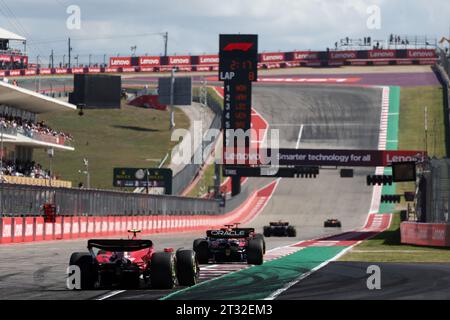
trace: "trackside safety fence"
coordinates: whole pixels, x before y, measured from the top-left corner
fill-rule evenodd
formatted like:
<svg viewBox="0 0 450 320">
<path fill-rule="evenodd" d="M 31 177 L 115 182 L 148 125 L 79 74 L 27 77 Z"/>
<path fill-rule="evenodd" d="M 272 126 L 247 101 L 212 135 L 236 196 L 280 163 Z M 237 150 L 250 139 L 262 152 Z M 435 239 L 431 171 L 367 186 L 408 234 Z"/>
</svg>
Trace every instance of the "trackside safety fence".
<svg viewBox="0 0 450 320">
<path fill-rule="evenodd" d="M 217 202 L 213 200 L 186 198 L 162 195 L 153 195 L 97 190 L 90 190 L 70 188 L 57 188 L 37 186 L 29 186 L 1 183 L 0 188 L 0 212 L 2 217 L 25 216 L 43 216 L 43 204 L 50 203 L 56 205 L 58 216 L 142 216 L 157 215 L 172 216 L 176 215 L 185 216 L 217 215 L 221 213 Z"/>
</svg>

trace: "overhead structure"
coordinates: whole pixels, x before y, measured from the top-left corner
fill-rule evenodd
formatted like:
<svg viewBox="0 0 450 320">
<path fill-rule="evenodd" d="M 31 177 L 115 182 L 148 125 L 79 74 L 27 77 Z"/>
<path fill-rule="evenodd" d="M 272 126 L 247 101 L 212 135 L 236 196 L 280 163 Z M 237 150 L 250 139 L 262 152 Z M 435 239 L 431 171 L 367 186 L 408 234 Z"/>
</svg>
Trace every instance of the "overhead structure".
<svg viewBox="0 0 450 320">
<path fill-rule="evenodd" d="M 23 41 L 26 41 L 26 38 L 24 37 L 7 30 L 2 28 L 0 28 L 0 39 L 3 40 Z"/>
<path fill-rule="evenodd" d="M 76 106 L 72 104 L 46 96 L 24 88 L 19 87 L 3 81 L 0 81 L 0 104 L 8 105 L 18 109 L 29 111 L 37 114 L 49 112 L 69 110 L 76 110 Z"/>
</svg>

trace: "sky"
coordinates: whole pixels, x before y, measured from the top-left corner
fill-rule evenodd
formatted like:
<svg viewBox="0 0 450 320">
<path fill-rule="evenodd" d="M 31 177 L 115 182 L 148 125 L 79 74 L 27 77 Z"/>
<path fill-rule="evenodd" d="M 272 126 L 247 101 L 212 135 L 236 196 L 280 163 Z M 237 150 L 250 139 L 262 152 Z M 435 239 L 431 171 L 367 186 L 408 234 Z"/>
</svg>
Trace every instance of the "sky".
<svg viewBox="0 0 450 320">
<path fill-rule="evenodd" d="M 131 55 L 131 47 L 136 46 L 136 54 L 159 55 L 163 53 L 164 43 L 161 33 L 169 32 L 168 54 L 189 54 L 218 53 L 218 35 L 222 33 L 255 33 L 259 35 L 259 51 L 323 50 L 346 36 L 354 39 L 370 36 L 374 39 L 386 39 L 390 34 L 430 36 L 436 38 L 449 37 L 450 27 L 450 1 L 446 0 L 173 0 L 41 0 L 0 0 L 0 26 L 28 38 L 27 49 L 32 62 L 38 54 L 41 60 L 47 60 L 53 48 L 56 59 L 62 59 L 63 54 L 67 54 L 67 37 L 72 39 L 73 55 L 80 55 L 80 59 L 87 59 L 90 53 L 93 61 L 101 62 L 103 55 Z M 70 6 L 79 7 L 79 15 L 67 11 Z M 79 28 L 75 22 L 80 21 Z"/>
</svg>

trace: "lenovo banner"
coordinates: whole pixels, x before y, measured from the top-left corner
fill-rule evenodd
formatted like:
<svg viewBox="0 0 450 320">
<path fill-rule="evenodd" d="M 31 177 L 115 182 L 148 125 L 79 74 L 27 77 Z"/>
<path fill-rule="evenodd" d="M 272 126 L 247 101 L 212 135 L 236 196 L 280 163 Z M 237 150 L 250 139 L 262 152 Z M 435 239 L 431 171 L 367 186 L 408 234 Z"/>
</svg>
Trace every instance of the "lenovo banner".
<svg viewBox="0 0 450 320">
<path fill-rule="evenodd" d="M 110 57 L 110 61 L 109 65 L 112 67 L 129 67 L 132 65 L 131 61 L 131 57 Z"/>
<path fill-rule="evenodd" d="M 161 64 L 161 60 L 159 56 L 141 56 L 143 57 L 139 57 L 139 66 L 143 66 L 146 67 L 151 66 L 149 67 L 158 66 Z"/>
<path fill-rule="evenodd" d="M 356 51 L 332 51 L 331 53 L 330 51 L 328 56 L 330 60 L 340 60 L 357 59 L 358 57 L 358 52 Z"/>
<path fill-rule="evenodd" d="M 414 50 L 407 50 L 407 58 L 412 59 L 425 59 L 436 58 L 436 51 L 433 49 L 418 49 Z"/>
<path fill-rule="evenodd" d="M 169 56 L 168 59 L 168 65 L 178 66 L 179 65 L 190 65 L 191 63 L 191 57 L 189 56 Z"/>
<path fill-rule="evenodd" d="M 291 55 L 291 59 L 288 59 L 294 61 L 313 60 L 317 60 L 319 59 L 319 55 L 318 52 L 304 51 L 301 51 L 297 52 L 293 52 L 289 55 Z"/>
<path fill-rule="evenodd" d="M 276 62 L 281 62 L 285 61 L 285 54 L 283 53 L 263 53 L 259 55 L 259 62 L 264 63 L 269 62 L 267 63 Z"/>
<path fill-rule="evenodd" d="M 219 63 L 219 56 L 217 55 L 205 55 L 201 56 L 198 56 L 198 60 L 196 63 L 196 64 L 201 65 L 218 65 Z"/>
<path fill-rule="evenodd" d="M 0 55 L 0 62 L 11 62 L 11 56 L 9 55 Z"/>
<path fill-rule="evenodd" d="M 371 59 L 393 59 L 397 57 L 397 51 L 395 50 L 370 50 L 372 51 L 368 51 L 368 58 Z"/>
</svg>

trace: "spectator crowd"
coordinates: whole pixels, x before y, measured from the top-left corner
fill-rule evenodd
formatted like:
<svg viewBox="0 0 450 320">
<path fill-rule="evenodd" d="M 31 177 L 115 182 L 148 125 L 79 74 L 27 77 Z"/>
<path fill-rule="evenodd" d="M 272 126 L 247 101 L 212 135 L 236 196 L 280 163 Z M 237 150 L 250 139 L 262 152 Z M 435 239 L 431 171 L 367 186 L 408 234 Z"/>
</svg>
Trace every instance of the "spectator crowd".
<svg viewBox="0 0 450 320">
<path fill-rule="evenodd" d="M 3 161 L 3 165 L 0 169 L 2 175 L 10 176 L 14 176 L 27 177 L 39 179 L 50 179 L 50 171 L 44 170 L 40 164 L 37 164 L 33 161 L 22 162 L 20 161 L 12 162 L 14 161 Z"/>
<path fill-rule="evenodd" d="M 10 128 L 17 129 L 19 133 L 23 133 L 32 139 L 34 134 L 41 134 L 49 136 L 64 138 L 66 140 L 72 141 L 73 139 L 72 135 L 61 131 L 54 130 L 47 126 L 44 121 L 39 122 L 35 123 L 30 120 L 24 120 L 20 117 L 14 117 L 9 115 L 3 114 L 0 117 L 0 125 L 4 128 Z"/>
</svg>

